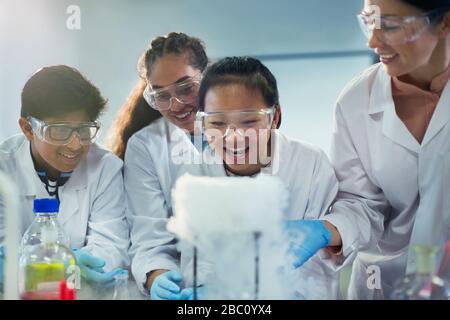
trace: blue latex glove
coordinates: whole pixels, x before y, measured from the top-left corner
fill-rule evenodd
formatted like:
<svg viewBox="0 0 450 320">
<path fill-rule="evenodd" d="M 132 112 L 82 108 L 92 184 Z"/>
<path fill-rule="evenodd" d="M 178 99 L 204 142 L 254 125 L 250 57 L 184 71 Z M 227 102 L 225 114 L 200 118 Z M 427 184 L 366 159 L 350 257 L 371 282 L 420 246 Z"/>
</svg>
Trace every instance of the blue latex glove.
<svg viewBox="0 0 450 320">
<path fill-rule="evenodd" d="M 192 288 L 181 289 L 180 285 L 183 278 L 179 272 L 173 270 L 164 273 L 156 277 L 154 280 L 150 290 L 150 295 L 152 300 L 188 300 L 193 294 Z"/>
<path fill-rule="evenodd" d="M 80 268 L 82 278 L 90 282 L 96 283 L 97 285 L 106 286 L 112 286 L 115 280 L 114 276 L 124 271 L 125 270 L 121 268 L 117 268 L 109 272 L 104 272 L 103 268 L 105 265 L 105 261 L 102 259 L 91 255 L 88 251 L 76 249 L 72 249 L 76 258 L 77 264 Z"/>
<path fill-rule="evenodd" d="M 4 246 L 2 245 L 0 245 L 0 291 L 3 291 L 4 279 Z"/>
<path fill-rule="evenodd" d="M 182 290 L 181 294 L 183 297 L 184 298 L 180 300 L 193 300 L 194 298 L 194 291 L 192 287 L 188 288 L 186 288 Z M 203 300 L 204 298 L 204 293 L 205 287 L 197 287 L 197 300 Z"/>
<path fill-rule="evenodd" d="M 301 266 L 313 256 L 321 249 L 329 245 L 331 238 L 331 233 L 325 226 L 324 221 L 318 220 L 292 220 L 285 222 L 285 229 L 288 233 L 289 237 L 289 253 L 294 255 L 295 259 L 294 263 L 294 267 L 297 268 Z"/>
</svg>

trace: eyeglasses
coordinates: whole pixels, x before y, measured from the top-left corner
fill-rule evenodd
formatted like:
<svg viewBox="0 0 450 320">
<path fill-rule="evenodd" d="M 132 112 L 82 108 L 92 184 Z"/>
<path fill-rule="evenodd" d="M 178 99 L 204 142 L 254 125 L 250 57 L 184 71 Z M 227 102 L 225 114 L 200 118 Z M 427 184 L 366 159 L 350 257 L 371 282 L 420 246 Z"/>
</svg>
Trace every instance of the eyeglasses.
<svg viewBox="0 0 450 320">
<path fill-rule="evenodd" d="M 442 16 L 439 10 L 435 10 L 416 16 L 404 16 L 382 15 L 362 13 L 357 15 L 358 22 L 364 35 L 369 39 L 374 35 L 374 30 L 379 30 L 376 35 L 379 40 L 389 45 L 398 45 L 415 41 L 421 36 L 423 32 Z"/>
<path fill-rule="evenodd" d="M 252 111 L 245 110 L 239 111 L 217 112 L 197 112 L 197 124 L 201 126 L 202 131 L 206 137 L 221 137 L 223 138 L 228 136 L 232 131 L 232 127 L 239 135 L 244 136 L 247 131 L 252 129 L 256 131 L 263 129 L 270 129 L 274 116 L 275 105 L 271 107 L 259 109 Z"/>
<path fill-rule="evenodd" d="M 173 84 L 169 86 L 159 89 L 151 90 L 148 84 L 144 91 L 143 96 L 147 103 L 153 108 L 157 110 L 162 111 L 171 109 L 172 105 L 174 99 L 183 104 L 191 104 L 196 102 L 200 85 L 201 78 L 201 74 L 199 74 L 193 77 L 192 77 L 185 81 L 178 83 Z"/>
<path fill-rule="evenodd" d="M 70 144 L 73 139 L 73 135 L 75 132 L 79 139 L 81 145 L 85 146 L 90 145 L 94 142 L 101 125 L 97 122 L 75 123 L 66 122 L 56 123 L 46 123 L 33 117 L 28 117 L 27 119 L 31 126 L 33 131 L 39 139 L 53 145 L 58 145 L 62 146 Z"/>
</svg>

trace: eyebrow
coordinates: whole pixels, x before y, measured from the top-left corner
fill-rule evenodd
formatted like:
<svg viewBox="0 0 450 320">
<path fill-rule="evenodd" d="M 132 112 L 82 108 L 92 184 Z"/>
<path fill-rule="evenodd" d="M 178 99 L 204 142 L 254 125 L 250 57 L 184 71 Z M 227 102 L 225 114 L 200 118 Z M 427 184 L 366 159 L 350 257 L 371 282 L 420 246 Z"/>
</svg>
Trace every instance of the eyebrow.
<svg viewBox="0 0 450 320">
<path fill-rule="evenodd" d="M 178 79 L 178 80 L 173 83 L 174 84 L 180 83 L 185 81 L 193 77 L 188 76 L 185 76 Z M 152 88 L 155 89 L 160 89 L 165 87 L 167 86 L 152 85 Z"/>
</svg>

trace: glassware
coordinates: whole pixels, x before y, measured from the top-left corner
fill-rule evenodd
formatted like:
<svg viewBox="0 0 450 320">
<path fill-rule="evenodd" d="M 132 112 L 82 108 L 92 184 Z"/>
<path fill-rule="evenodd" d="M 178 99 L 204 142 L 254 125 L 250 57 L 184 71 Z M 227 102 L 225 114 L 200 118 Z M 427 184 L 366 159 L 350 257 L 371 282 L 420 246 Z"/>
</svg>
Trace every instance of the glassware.
<svg viewBox="0 0 450 320">
<path fill-rule="evenodd" d="M 413 248 L 416 260 L 416 269 L 415 273 L 408 275 L 397 283 L 394 288 L 391 298 L 395 300 L 426 300 L 431 298 L 432 282 L 433 275 L 436 258 L 436 255 L 438 251 L 438 247 L 416 245 Z"/>
<path fill-rule="evenodd" d="M 130 298 L 128 287 L 128 282 L 129 274 L 127 270 L 124 270 L 124 271 L 118 274 L 114 277 L 115 279 L 115 284 L 114 291 L 112 299 L 115 300 L 129 300 Z"/>
<path fill-rule="evenodd" d="M 35 214 L 35 218 L 22 237 L 19 255 L 27 248 L 41 243 L 41 237 L 42 239 L 41 231 L 44 226 L 50 226 L 57 231 L 57 243 L 70 248 L 70 241 L 68 235 L 64 231 L 57 220 L 57 216 L 59 211 L 59 203 L 57 199 L 34 199 L 34 206 L 33 210 Z"/>
</svg>

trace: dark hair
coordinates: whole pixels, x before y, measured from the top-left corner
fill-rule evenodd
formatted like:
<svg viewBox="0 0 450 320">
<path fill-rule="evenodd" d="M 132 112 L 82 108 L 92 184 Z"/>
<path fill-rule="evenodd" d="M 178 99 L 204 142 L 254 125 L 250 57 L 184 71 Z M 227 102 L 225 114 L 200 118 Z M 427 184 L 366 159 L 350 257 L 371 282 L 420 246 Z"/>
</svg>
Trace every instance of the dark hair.
<svg viewBox="0 0 450 320">
<path fill-rule="evenodd" d="M 189 65 L 202 71 L 207 67 L 208 60 L 203 42 L 199 39 L 185 34 L 172 32 L 165 36 L 160 36 L 156 38 L 151 42 L 150 46 L 139 59 L 137 68 L 140 78 L 138 83 L 132 91 L 126 102 L 121 109 L 111 133 L 111 148 L 113 152 L 122 159 L 124 159 L 127 144 L 130 137 L 135 133 L 161 117 L 160 113 L 149 106 L 143 97 L 143 93 L 147 84 L 147 80 L 150 75 L 152 65 L 160 58 L 169 54 L 181 55 L 185 56 Z"/>
<path fill-rule="evenodd" d="M 37 71 L 26 83 L 22 91 L 21 98 L 21 116 L 26 117 L 31 116 L 40 119 L 61 115 L 82 110 L 86 112 L 92 121 L 97 119 L 106 106 L 107 102 L 102 96 L 98 88 L 88 80 L 76 69 L 65 65 L 58 65 L 45 67 Z"/>
<path fill-rule="evenodd" d="M 279 94 L 276 79 L 269 69 L 257 59 L 250 57 L 226 57 L 208 67 L 203 77 L 199 90 L 198 98 L 200 110 L 204 111 L 206 93 L 213 87 L 234 84 L 241 84 L 252 90 L 258 90 L 261 94 L 265 102 L 269 106 L 275 105 L 279 107 Z M 277 126 L 279 127 L 281 123 L 281 119 Z"/>
<path fill-rule="evenodd" d="M 425 12 L 436 11 L 434 15 L 431 17 L 433 23 L 437 23 L 441 22 L 443 17 L 450 9 L 450 0 L 400 0 L 405 3 L 413 6 Z"/>
</svg>

